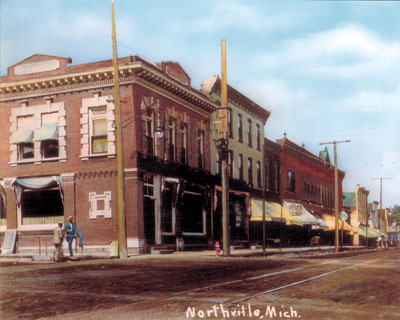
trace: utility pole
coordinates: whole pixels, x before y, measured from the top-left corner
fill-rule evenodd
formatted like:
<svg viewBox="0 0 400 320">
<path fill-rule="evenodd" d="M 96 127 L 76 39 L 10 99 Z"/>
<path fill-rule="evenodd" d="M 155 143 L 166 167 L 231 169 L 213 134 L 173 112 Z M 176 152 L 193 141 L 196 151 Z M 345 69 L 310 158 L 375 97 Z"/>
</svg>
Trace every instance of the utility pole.
<svg viewBox="0 0 400 320">
<path fill-rule="evenodd" d="M 118 219 L 118 246 L 119 258 L 123 259 L 127 259 L 127 247 L 126 226 L 125 207 L 125 203 L 124 164 L 123 140 L 122 125 L 120 99 L 119 76 L 116 37 L 115 16 L 114 1 L 112 0 L 112 30 L 113 52 L 114 82 L 114 94 L 116 129 L 117 137 L 116 141 L 117 147 L 117 175 Z"/>
<path fill-rule="evenodd" d="M 222 173 L 221 177 L 222 181 L 222 213 L 223 235 L 223 252 L 224 256 L 230 256 L 230 235 L 229 212 L 229 179 L 227 163 L 228 157 L 229 134 L 228 123 L 227 82 L 227 74 L 226 51 L 226 41 L 222 39 L 222 68 L 221 91 L 222 98 L 221 101 L 221 107 L 218 111 L 218 136 L 221 159 L 221 169 Z"/>
<path fill-rule="evenodd" d="M 382 193 L 383 187 L 382 189 L 383 181 L 384 180 L 388 180 L 392 178 L 385 178 L 379 177 L 381 178 L 372 178 L 372 180 L 380 180 L 380 208 L 378 216 L 379 228 L 379 237 L 381 237 L 381 219 L 380 219 L 382 212 Z"/>
<path fill-rule="evenodd" d="M 335 141 L 330 142 L 326 142 L 320 143 L 320 145 L 333 144 L 334 148 L 334 162 L 335 168 L 334 172 L 335 194 L 335 252 L 337 253 L 339 250 L 339 220 L 338 222 L 339 216 L 339 206 L 338 185 L 338 171 L 337 154 L 337 150 L 336 145 L 339 143 L 344 143 L 351 142 L 351 140 L 337 141 L 333 140 Z"/>
</svg>

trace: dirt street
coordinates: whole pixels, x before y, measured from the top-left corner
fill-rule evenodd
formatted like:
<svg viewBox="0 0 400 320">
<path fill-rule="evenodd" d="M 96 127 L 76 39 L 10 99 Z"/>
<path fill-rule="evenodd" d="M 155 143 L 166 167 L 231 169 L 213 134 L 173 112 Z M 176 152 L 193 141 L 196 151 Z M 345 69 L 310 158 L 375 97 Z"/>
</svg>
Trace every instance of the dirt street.
<svg viewBox="0 0 400 320">
<path fill-rule="evenodd" d="M 398 292 L 400 285 L 400 249 L 378 252 L 325 256 L 312 258 L 254 257 L 232 257 L 228 258 L 197 254 L 181 253 L 165 256 L 140 256 L 126 260 L 99 260 L 44 264 L 21 262 L 0 262 L 0 315 L 2 319 L 36 319 L 40 318 L 63 319 L 268 319 L 298 318 L 305 319 L 400 319 L 400 299 Z"/>
</svg>

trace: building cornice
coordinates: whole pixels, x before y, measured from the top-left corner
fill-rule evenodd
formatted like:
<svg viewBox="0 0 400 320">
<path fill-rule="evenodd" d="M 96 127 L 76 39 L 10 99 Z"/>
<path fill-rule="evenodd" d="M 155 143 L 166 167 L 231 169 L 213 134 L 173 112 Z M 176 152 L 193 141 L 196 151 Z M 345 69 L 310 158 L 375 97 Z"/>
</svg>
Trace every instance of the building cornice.
<svg viewBox="0 0 400 320">
<path fill-rule="evenodd" d="M 31 97 L 35 97 L 83 90 L 113 86 L 113 67 L 106 67 L 93 70 L 86 70 L 81 72 L 69 73 L 47 77 L 0 84 L 1 102 L 17 100 Z M 141 61 L 119 66 L 120 84 L 125 85 L 133 83 L 138 79 L 142 79 L 159 87 L 209 112 L 214 111 L 218 106 L 217 104 L 201 93 L 191 88 L 186 87 L 157 69 L 149 66 Z"/>
</svg>

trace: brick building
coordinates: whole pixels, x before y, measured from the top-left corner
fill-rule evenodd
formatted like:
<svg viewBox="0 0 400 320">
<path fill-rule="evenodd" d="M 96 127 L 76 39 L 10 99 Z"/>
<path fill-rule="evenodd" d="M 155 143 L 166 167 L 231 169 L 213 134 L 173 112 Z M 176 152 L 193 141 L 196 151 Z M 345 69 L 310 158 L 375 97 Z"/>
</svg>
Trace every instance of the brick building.
<svg viewBox="0 0 400 320">
<path fill-rule="evenodd" d="M 79 231 L 84 234 L 86 249 L 107 250 L 111 242 L 118 238 L 116 141 L 112 60 L 70 66 L 71 59 L 37 54 L 9 67 L 7 76 L 1 77 L 0 138 L 1 232 L 17 230 L 17 252 L 37 248 L 39 239 L 50 237 L 57 221 L 65 222 L 69 215 L 75 218 Z M 215 180 L 210 173 L 210 114 L 215 110 L 216 104 L 200 92 L 192 88 L 190 78 L 177 62 L 162 62 L 154 66 L 137 56 L 119 58 L 121 105 L 123 132 L 126 222 L 128 251 L 132 253 L 146 250 L 148 246 L 156 244 L 174 244 L 177 236 L 184 238 L 187 243 L 207 243 L 211 235 L 211 196 Z"/>
<path fill-rule="evenodd" d="M 281 147 L 280 157 L 281 167 L 280 200 L 284 208 L 288 210 L 291 216 L 300 218 L 300 222 L 293 221 L 290 225 L 293 230 L 288 230 L 288 240 L 292 239 L 297 244 L 308 244 L 311 236 L 319 233 L 324 236 L 324 241 L 331 244 L 333 243 L 334 232 L 329 232 L 335 230 L 334 189 L 334 167 L 330 162 L 329 154 L 327 149 L 320 152 L 319 156 L 314 155 L 303 146 L 298 146 L 287 138 L 285 133 L 284 139 L 278 139 L 277 142 Z M 343 196 L 342 184 L 345 174 L 342 170 L 338 170 L 338 196 L 341 200 Z M 352 228 L 345 222 L 345 229 L 351 233 Z M 339 212 L 342 212 L 342 201 L 339 201 Z"/>
</svg>

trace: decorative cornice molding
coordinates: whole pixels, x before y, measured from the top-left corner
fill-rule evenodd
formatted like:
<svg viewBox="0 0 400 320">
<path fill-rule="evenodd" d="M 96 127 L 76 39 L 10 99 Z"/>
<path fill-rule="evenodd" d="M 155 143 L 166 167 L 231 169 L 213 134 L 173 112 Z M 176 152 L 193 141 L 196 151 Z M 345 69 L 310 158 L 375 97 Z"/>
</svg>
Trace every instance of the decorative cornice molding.
<svg viewBox="0 0 400 320">
<path fill-rule="evenodd" d="M 99 69 L 83 71 L 79 73 L 74 73 L 14 82 L 0 84 L 0 92 L 1 96 L 0 101 L 7 101 L 52 94 L 59 94 L 73 91 L 77 91 L 105 87 L 113 87 L 113 71 L 112 67 Z M 130 64 L 119 66 L 120 80 L 121 85 L 132 83 L 139 79 L 142 79 L 181 98 L 210 112 L 214 111 L 218 106 L 215 102 L 194 89 L 185 86 L 154 68 L 154 69 L 141 62 L 135 62 Z"/>
</svg>

